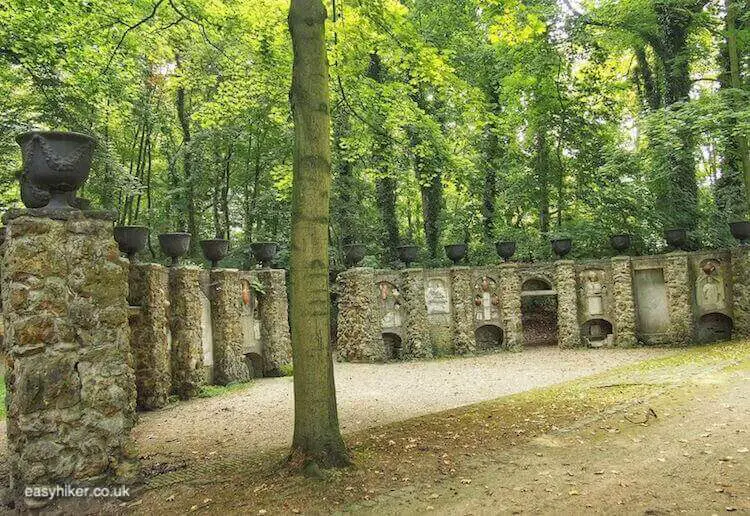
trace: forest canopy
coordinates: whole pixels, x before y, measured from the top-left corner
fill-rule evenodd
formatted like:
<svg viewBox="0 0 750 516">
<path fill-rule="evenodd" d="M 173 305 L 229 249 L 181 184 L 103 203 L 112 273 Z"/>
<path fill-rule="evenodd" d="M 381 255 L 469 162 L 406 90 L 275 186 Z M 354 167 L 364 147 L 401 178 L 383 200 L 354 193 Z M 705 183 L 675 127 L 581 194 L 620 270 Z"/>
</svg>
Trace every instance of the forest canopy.
<svg viewBox="0 0 750 516">
<path fill-rule="evenodd" d="M 517 240 L 521 259 L 548 258 L 550 237 L 572 236 L 575 257 L 610 256 L 609 235 L 632 233 L 635 252 L 660 252 L 665 228 L 687 228 L 694 248 L 732 245 L 727 222 L 748 219 L 750 107 L 750 6 L 746 0 L 560 0 L 336 0 L 327 4 L 333 152 L 332 245 L 335 258 L 346 243 L 367 243 L 369 265 L 392 265 L 398 245 L 420 244 L 427 264 L 444 263 L 443 244 L 468 242 L 472 263 L 496 262 L 495 241 Z M 99 140 L 93 172 L 82 193 L 97 207 L 118 210 L 120 224 L 139 224 L 151 227 L 151 252 L 158 256 L 155 234 L 182 229 L 193 234 L 193 259 L 201 261 L 197 243 L 201 238 L 230 237 L 235 265 L 245 262 L 249 242 L 274 240 L 289 248 L 293 131 L 289 102 L 293 50 L 287 28 L 288 2 L 277 0 L 8 0 L 0 13 L 0 154 L 5 165 L 0 176 L 1 209 L 21 206 L 17 179 L 21 155 L 14 136 L 29 129 L 71 130 L 91 134 Z"/>
</svg>

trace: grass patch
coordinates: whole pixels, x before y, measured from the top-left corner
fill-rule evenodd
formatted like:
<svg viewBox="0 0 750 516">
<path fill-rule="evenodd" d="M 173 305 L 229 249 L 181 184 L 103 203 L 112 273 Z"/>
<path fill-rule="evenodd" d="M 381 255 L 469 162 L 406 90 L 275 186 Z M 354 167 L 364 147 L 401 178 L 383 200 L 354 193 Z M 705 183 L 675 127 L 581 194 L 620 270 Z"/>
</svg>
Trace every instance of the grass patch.
<svg viewBox="0 0 750 516">
<path fill-rule="evenodd" d="M 234 382 L 225 386 L 207 385 L 203 386 L 198 396 L 200 398 L 210 398 L 219 396 L 244 389 L 249 387 L 253 384 L 252 380 L 247 382 Z"/>
</svg>

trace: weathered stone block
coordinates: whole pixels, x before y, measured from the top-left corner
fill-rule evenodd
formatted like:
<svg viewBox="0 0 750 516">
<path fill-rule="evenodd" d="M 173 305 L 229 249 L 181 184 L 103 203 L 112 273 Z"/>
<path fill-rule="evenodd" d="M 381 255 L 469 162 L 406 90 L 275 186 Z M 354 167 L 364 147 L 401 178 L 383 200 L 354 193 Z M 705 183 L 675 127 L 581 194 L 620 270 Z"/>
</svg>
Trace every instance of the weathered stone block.
<svg viewBox="0 0 750 516">
<path fill-rule="evenodd" d="M 239 271 L 228 269 L 215 269 L 210 271 L 210 295 L 213 338 L 214 384 L 225 385 L 235 382 L 243 382 L 250 379 L 250 374 L 244 357 L 241 318 L 242 288 Z"/>
<path fill-rule="evenodd" d="M 453 339 L 456 354 L 472 354 L 476 352 L 476 342 L 474 333 L 473 320 L 474 315 L 472 273 L 470 268 L 466 267 L 453 267 L 451 270 L 451 297 L 453 301 L 453 323 L 452 327 Z"/>
<path fill-rule="evenodd" d="M 261 339 L 263 346 L 263 376 L 280 376 L 284 367 L 292 363 L 292 353 L 288 313 L 288 303 L 286 283 L 286 274 L 285 270 L 265 269 L 256 270 L 258 280 L 263 287 L 263 292 L 258 297 L 258 312 L 260 320 Z"/>
<path fill-rule="evenodd" d="M 731 257 L 732 262 L 731 266 L 732 272 L 732 307 L 734 327 L 733 328 L 733 336 L 740 338 L 750 338 L 750 246 L 740 246 L 732 250 Z"/>
<path fill-rule="evenodd" d="M 558 299 L 558 343 L 561 348 L 572 348 L 581 346 L 580 329 L 578 323 L 578 314 L 577 285 L 575 271 L 575 262 L 568 260 L 560 260 L 555 263 L 555 283 Z"/>
<path fill-rule="evenodd" d="M 203 306 L 200 275 L 202 269 L 192 266 L 170 268 L 169 280 L 171 318 L 170 322 L 172 339 L 171 358 L 172 389 L 182 400 L 197 396 L 202 385 L 206 384 L 203 356 L 203 329 L 201 324 L 203 313 Z"/>
<path fill-rule="evenodd" d="M 433 353 L 430 335 L 430 331 L 425 300 L 425 293 L 424 271 L 420 269 L 405 269 L 401 275 L 401 307 L 404 317 L 403 325 L 404 331 L 404 341 L 403 359 L 423 359 L 432 358 Z"/>
<path fill-rule="evenodd" d="M 502 300 L 501 309 L 501 315 L 504 334 L 504 347 L 511 351 L 519 351 L 523 349 L 522 301 L 521 298 L 522 284 L 517 264 L 511 263 L 500 264 L 499 271 L 500 295 Z"/>
<path fill-rule="evenodd" d="M 619 347 L 631 347 L 637 345 L 636 330 L 637 321 L 636 316 L 635 298 L 633 291 L 632 265 L 629 257 L 625 256 L 611 258 L 612 270 L 614 308 L 615 338 L 615 345 Z"/>
<path fill-rule="evenodd" d="M 352 362 L 376 362 L 386 360 L 385 347 L 382 340 L 380 325 L 378 320 L 376 291 L 374 271 L 372 268 L 352 268 L 341 273 L 338 280 L 340 293 L 339 300 L 339 307 L 337 345 L 337 352 L 340 360 Z"/>
</svg>

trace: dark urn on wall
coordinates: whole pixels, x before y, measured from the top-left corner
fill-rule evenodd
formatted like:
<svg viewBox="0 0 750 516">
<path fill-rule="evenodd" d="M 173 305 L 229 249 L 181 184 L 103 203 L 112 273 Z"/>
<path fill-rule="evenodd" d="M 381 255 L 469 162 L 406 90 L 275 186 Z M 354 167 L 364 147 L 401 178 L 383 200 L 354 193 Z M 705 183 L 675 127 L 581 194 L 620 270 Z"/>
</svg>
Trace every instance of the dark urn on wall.
<svg viewBox="0 0 750 516">
<path fill-rule="evenodd" d="M 171 267 L 175 267 L 179 265 L 180 258 L 187 254 L 190 247 L 191 236 L 189 233 L 179 232 L 177 233 L 167 233 L 159 235 L 159 240 L 160 246 L 165 255 L 172 258 Z"/>
<path fill-rule="evenodd" d="M 211 267 L 216 268 L 219 262 L 225 258 L 228 253 L 229 245 L 229 241 L 225 239 L 215 239 L 203 240 L 199 242 L 203 252 L 204 257 L 211 262 Z"/>
<path fill-rule="evenodd" d="M 118 244 L 119 250 L 127 256 L 131 262 L 135 261 L 136 254 L 145 249 L 148 239 L 149 229 L 144 226 L 116 226 L 114 229 L 114 239 Z"/>
<path fill-rule="evenodd" d="M 468 248 L 467 244 L 452 244 L 445 246 L 445 251 L 448 258 L 452 261 L 454 265 L 457 265 L 466 257 Z"/>
<path fill-rule="evenodd" d="M 610 240 L 610 244 L 613 249 L 618 252 L 623 252 L 630 248 L 631 244 L 631 236 L 628 234 L 620 234 L 611 236 Z"/>
<path fill-rule="evenodd" d="M 405 246 L 401 246 L 397 248 L 398 254 L 399 259 L 406 264 L 406 267 L 409 268 L 412 263 L 418 261 L 419 251 L 419 247 L 414 245 L 407 245 Z"/>
<path fill-rule="evenodd" d="M 347 267 L 356 267 L 365 258 L 366 254 L 366 246 L 363 244 L 350 244 L 344 246 L 344 253 L 345 263 Z"/>
<path fill-rule="evenodd" d="M 23 200 L 27 207 L 47 207 L 51 209 L 68 209 L 77 208 L 72 202 L 75 198 L 74 194 L 86 180 L 90 172 L 94 149 L 96 144 L 95 139 L 87 135 L 71 132 L 57 132 L 34 131 L 18 135 L 16 141 L 22 147 L 23 172 L 20 180 Z M 46 196 L 49 196 L 48 203 L 42 204 Z"/>
<path fill-rule="evenodd" d="M 572 240 L 568 238 L 562 238 L 558 239 L 551 240 L 552 249 L 559 259 L 563 258 L 571 252 L 572 248 Z"/>
<path fill-rule="evenodd" d="M 750 240 L 750 221 L 738 221 L 730 223 L 730 228 L 732 236 L 739 241 L 743 245 L 747 245 Z"/>
<path fill-rule="evenodd" d="M 251 250 L 256 262 L 260 263 L 262 267 L 268 269 L 272 267 L 272 264 L 276 257 L 278 250 L 278 243 L 274 242 L 258 242 L 250 244 Z"/>
<path fill-rule="evenodd" d="M 516 251 L 516 241 L 501 241 L 496 243 L 496 251 L 499 256 L 506 262 L 507 262 L 512 258 Z"/>
<path fill-rule="evenodd" d="M 674 229 L 669 229 L 665 231 L 665 239 L 668 245 L 676 249 L 684 249 L 687 243 L 687 232 L 685 229 L 678 228 Z"/>
</svg>

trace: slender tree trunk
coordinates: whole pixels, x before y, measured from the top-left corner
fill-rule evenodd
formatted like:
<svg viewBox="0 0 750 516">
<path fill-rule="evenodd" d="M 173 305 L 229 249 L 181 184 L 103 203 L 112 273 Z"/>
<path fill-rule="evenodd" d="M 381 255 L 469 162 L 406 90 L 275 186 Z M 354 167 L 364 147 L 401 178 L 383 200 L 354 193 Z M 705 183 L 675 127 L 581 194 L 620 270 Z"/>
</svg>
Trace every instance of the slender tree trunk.
<svg viewBox="0 0 750 516">
<path fill-rule="evenodd" d="M 487 133 L 485 136 L 485 153 L 484 174 L 484 181 L 482 197 L 483 202 L 482 219 L 484 238 L 486 243 L 492 243 L 495 239 L 495 200 L 497 196 L 497 169 L 495 165 L 500 151 L 498 136 L 493 132 L 491 127 L 487 127 Z"/>
<path fill-rule="evenodd" d="M 536 141 L 537 152 L 535 169 L 539 195 L 539 225 L 540 231 L 544 236 L 549 232 L 550 226 L 550 203 L 549 180 L 549 152 L 546 135 L 546 130 L 542 128 L 538 130 Z"/>
<path fill-rule="evenodd" d="M 187 212 L 187 230 L 193 237 L 191 240 L 191 247 L 194 251 L 196 247 L 198 234 L 195 199 L 195 188 L 192 167 L 191 133 L 190 126 L 190 117 L 186 110 L 186 93 L 184 87 L 180 85 L 177 91 L 177 95 L 176 104 L 178 117 L 183 135 L 183 167 L 185 194 L 185 208 Z"/>
<path fill-rule="evenodd" d="M 328 235 L 330 202 L 331 168 L 329 89 L 325 33 L 326 9 L 320 0 L 291 0 L 288 22 L 292 38 L 294 59 L 292 85 L 290 97 L 295 133 L 293 167 L 291 255 L 290 264 L 290 315 L 294 368 L 295 422 L 291 461 L 303 467 L 307 474 L 318 475 L 320 467 L 341 467 L 350 463 L 339 428 L 330 342 L 330 319 Z"/>
</svg>

